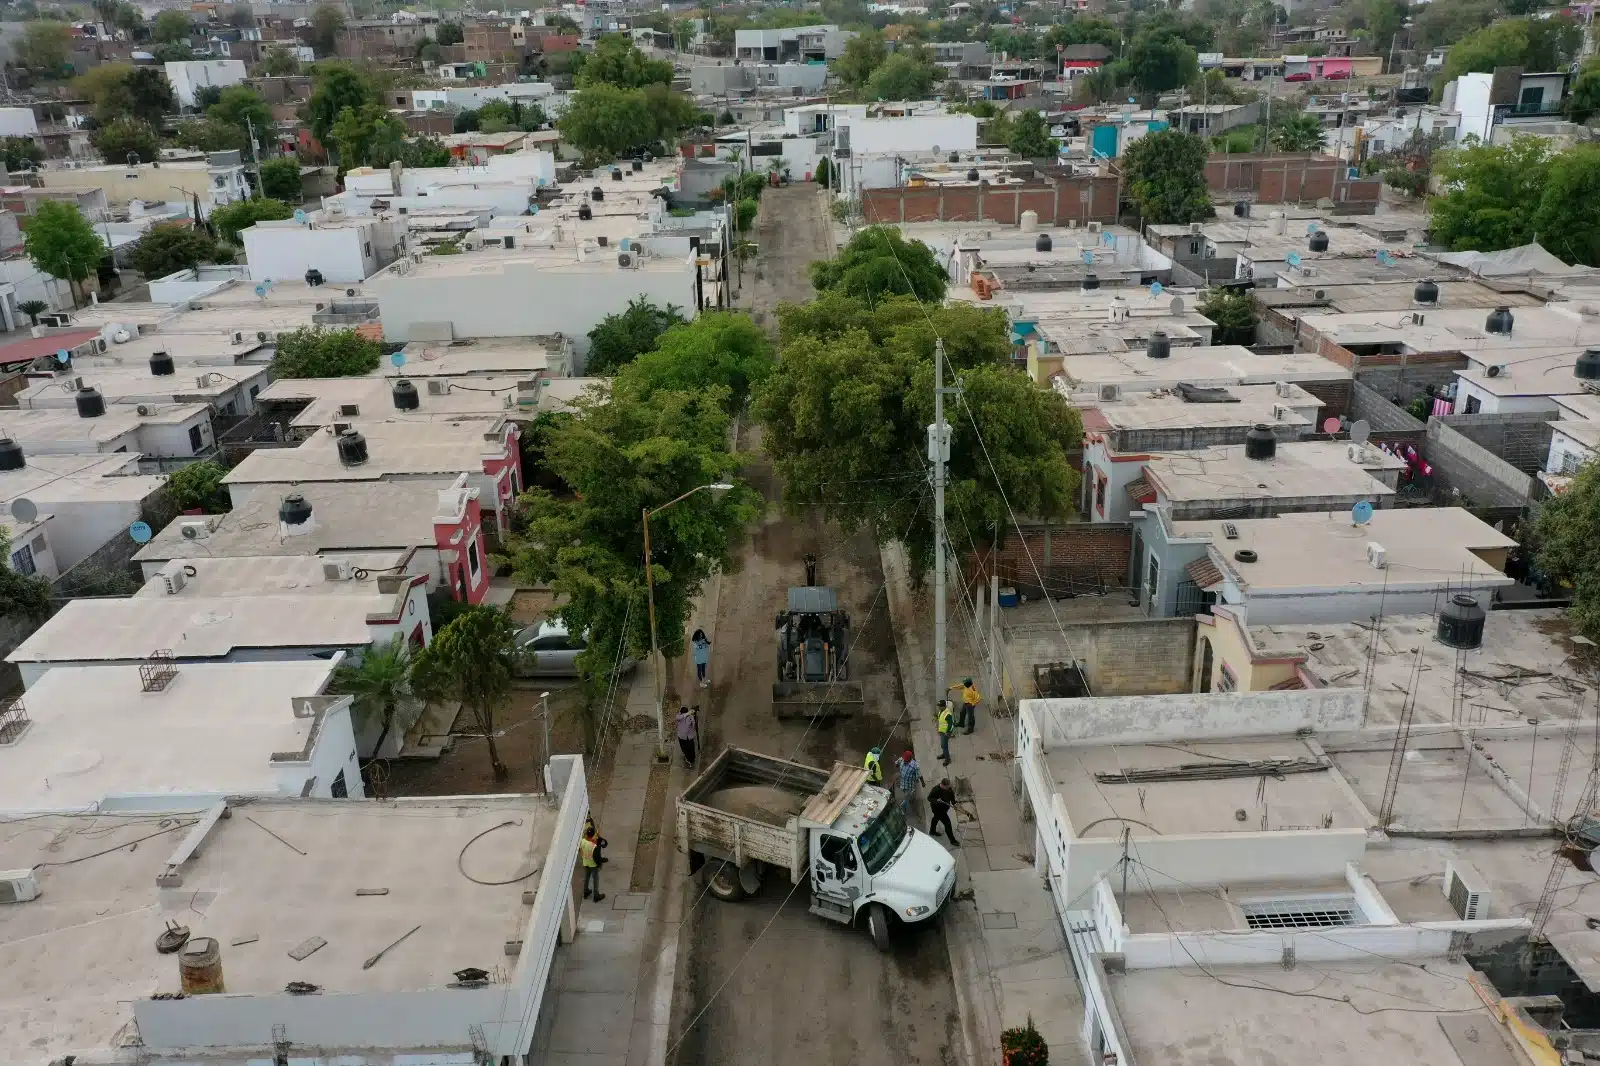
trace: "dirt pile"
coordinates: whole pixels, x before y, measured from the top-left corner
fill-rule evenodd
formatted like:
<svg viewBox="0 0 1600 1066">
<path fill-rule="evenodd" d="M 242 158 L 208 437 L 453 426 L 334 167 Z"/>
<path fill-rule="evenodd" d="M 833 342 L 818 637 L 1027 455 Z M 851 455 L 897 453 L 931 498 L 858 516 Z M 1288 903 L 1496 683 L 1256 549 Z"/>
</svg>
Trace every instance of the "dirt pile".
<svg viewBox="0 0 1600 1066">
<path fill-rule="evenodd" d="M 805 805 L 807 797 L 777 788 L 766 786 L 736 786 L 715 791 L 704 800 L 708 806 L 727 813 L 757 820 L 769 825 L 784 826 L 791 817 L 798 815 Z"/>
</svg>

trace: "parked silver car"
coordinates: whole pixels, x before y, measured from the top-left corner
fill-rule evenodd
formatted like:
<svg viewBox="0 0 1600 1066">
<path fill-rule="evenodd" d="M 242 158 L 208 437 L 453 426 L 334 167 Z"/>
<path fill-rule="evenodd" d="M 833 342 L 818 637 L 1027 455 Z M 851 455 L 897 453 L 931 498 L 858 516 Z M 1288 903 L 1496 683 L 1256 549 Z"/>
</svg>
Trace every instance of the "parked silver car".
<svg viewBox="0 0 1600 1066">
<path fill-rule="evenodd" d="M 520 655 L 516 670 L 517 676 L 530 677 L 579 677 L 577 658 L 587 648 L 587 634 L 572 636 L 560 619 L 550 619 L 533 626 L 527 626 L 517 633 L 515 640 Z M 635 664 L 633 659 L 624 659 L 623 671 L 631 670 Z"/>
</svg>

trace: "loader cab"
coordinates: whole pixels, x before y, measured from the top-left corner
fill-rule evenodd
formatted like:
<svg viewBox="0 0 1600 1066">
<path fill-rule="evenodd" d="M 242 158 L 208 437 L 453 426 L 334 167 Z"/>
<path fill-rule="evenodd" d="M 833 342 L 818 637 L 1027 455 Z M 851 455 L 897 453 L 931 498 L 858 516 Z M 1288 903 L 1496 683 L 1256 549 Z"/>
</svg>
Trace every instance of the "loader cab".
<svg viewBox="0 0 1600 1066">
<path fill-rule="evenodd" d="M 849 803 L 832 824 L 826 827 L 815 826 L 810 834 L 810 870 L 814 898 L 854 911 L 856 900 L 871 892 L 871 877 L 883 871 L 899 850 L 909 832 L 901 812 L 886 790 L 868 785 Z"/>
</svg>

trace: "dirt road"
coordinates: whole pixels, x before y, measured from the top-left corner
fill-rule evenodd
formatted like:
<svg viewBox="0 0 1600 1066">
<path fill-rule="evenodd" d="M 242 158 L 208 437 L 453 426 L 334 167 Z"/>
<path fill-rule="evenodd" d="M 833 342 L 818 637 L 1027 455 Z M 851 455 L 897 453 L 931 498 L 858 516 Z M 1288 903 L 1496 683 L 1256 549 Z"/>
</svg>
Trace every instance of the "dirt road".
<svg viewBox="0 0 1600 1066">
<path fill-rule="evenodd" d="M 775 329 L 772 313 L 779 302 L 807 302 L 814 296 L 807 270 L 811 262 L 831 257 L 834 252 L 831 229 L 820 190 L 813 184 L 796 183 L 789 186 L 765 190 L 755 232 L 760 255 L 744 264 L 744 283 L 739 303 L 761 316 L 763 322 Z"/>
<path fill-rule="evenodd" d="M 864 932 L 829 923 L 808 913 L 809 892 L 771 877 L 756 897 L 730 905 L 703 895 L 698 877 L 689 883 L 687 899 L 691 907 L 680 938 L 670 1062 L 680 1066 L 754 1066 L 778 1062 L 927 1064 L 933 1066 L 958 1063 L 955 1001 L 943 931 L 938 925 L 898 936 L 890 953 L 880 954 Z M 712 688 L 696 692 L 702 703 L 702 746 L 708 757 L 730 743 L 827 768 L 836 759 L 857 763 L 873 744 L 895 753 L 906 747 L 907 726 L 878 553 L 869 536 L 844 537 L 825 523 L 782 517 L 774 506 L 753 531 L 736 572 L 724 576 L 712 658 Z M 851 674 L 866 685 L 866 712 L 854 718 L 810 727 L 802 720 L 779 722 L 769 707 L 774 665 L 773 621 L 790 585 L 804 582 L 802 558 L 809 551 L 819 556 L 818 581 L 835 588 L 856 625 Z M 752 309 L 770 313 L 777 299 L 802 300 L 811 296 L 804 270 L 813 259 L 830 253 L 827 228 L 813 188 L 769 190 L 763 203 L 760 233 L 764 276 L 751 290 L 758 301 Z M 770 467 L 759 456 L 759 432 L 751 431 L 745 444 L 755 455 L 745 474 L 773 502 L 778 496 Z"/>
</svg>

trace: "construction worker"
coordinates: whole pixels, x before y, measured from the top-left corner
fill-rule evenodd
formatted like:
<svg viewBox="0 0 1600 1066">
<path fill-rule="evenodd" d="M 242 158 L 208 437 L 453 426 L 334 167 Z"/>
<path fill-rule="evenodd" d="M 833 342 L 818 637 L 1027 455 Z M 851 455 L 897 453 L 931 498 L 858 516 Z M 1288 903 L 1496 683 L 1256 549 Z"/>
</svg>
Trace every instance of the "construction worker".
<svg viewBox="0 0 1600 1066">
<path fill-rule="evenodd" d="M 874 784 L 882 783 L 883 777 L 881 767 L 881 748 L 874 746 L 867 754 L 864 761 L 864 766 L 867 772 L 867 782 Z"/>
<path fill-rule="evenodd" d="M 584 887 L 583 897 L 598 902 L 606 897 L 600 892 L 599 879 L 600 870 L 595 855 L 598 839 L 597 831 L 592 824 L 586 830 L 580 842 L 580 852 L 584 875 L 583 881 Z"/>
<path fill-rule="evenodd" d="M 971 677 L 962 679 L 960 684 L 951 686 L 948 691 L 961 693 L 961 703 L 960 712 L 956 722 L 957 728 L 963 728 L 965 734 L 970 735 L 974 730 L 978 707 L 981 697 Z"/>
<path fill-rule="evenodd" d="M 932 816 L 928 834 L 936 838 L 941 824 L 952 845 L 957 843 L 949 813 L 950 808 L 954 805 L 955 796 L 948 777 L 942 779 L 929 793 L 928 797 Z"/>
<path fill-rule="evenodd" d="M 908 748 L 895 763 L 901 797 L 902 815 L 909 814 L 910 804 L 921 781 L 920 767 L 912 750 Z"/>
<path fill-rule="evenodd" d="M 954 720 L 951 702 L 947 698 L 939 701 L 939 708 L 937 718 L 937 726 L 941 748 L 941 762 L 947 766 L 950 764 L 949 739 L 954 730 Z"/>
</svg>

